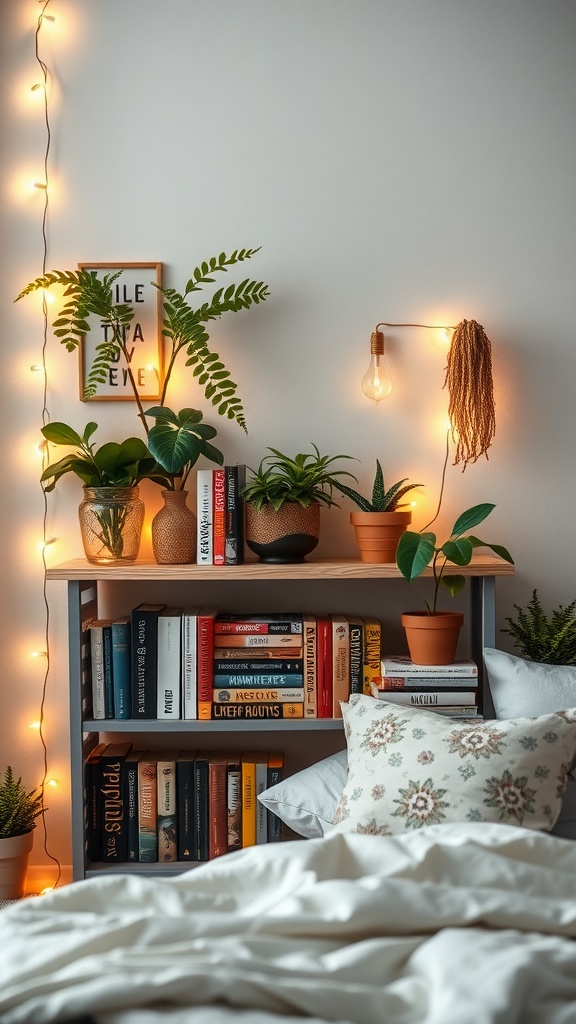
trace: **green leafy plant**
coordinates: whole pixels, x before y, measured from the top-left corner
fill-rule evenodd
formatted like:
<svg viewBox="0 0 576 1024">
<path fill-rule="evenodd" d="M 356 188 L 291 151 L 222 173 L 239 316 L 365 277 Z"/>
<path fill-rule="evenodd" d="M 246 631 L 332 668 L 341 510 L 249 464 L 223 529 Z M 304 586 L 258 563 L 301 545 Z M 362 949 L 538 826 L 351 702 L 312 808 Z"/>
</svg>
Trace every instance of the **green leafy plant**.
<svg viewBox="0 0 576 1024">
<path fill-rule="evenodd" d="M 483 503 L 472 507 L 460 515 L 454 525 L 449 539 L 441 545 L 437 545 L 435 533 L 426 531 L 418 532 L 406 531 L 399 540 L 396 557 L 397 566 L 404 577 L 410 582 L 422 574 L 427 567 L 431 566 L 434 582 L 433 598 L 431 602 L 425 601 L 429 614 L 436 614 L 439 590 L 441 584 L 454 596 L 464 588 L 466 580 L 463 575 L 445 574 L 446 567 L 450 562 L 457 566 L 466 566 L 471 562 L 474 549 L 478 547 L 488 547 L 507 562 L 514 564 L 513 560 L 507 549 L 500 545 L 490 544 L 467 532 L 487 518 L 496 505 L 489 503 Z"/>
<path fill-rule="evenodd" d="M 163 308 L 163 336 L 170 341 L 159 405 L 165 406 L 168 385 L 177 357 L 183 353 L 205 395 L 219 414 L 235 420 L 246 431 L 246 424 L 242 405 L 236 394 L 237 386 L 219 356 L 208 348 L 209 335 L 204 325 L 228 312 L 237 312 L 265 301 L 269 293 L 268 286 L 260 281 L 245 279 L 240 284 L 218 289 L 209 300 L 196 307 L 190 304 L 188 297 L 214 281 L 214 275 L 253 257 L 260 250 L 244 248 L 227 255 L 223 252 L 196 267 L 181 294 L 173 288 L 161 288 Z M 16 301 L 37 290 L 63 285 L 65 301 L 53 323 L 54 333 L 70 353 L 78 349 L 81 338 L 91 329 L 87 317 L 94 315 L 110 326 L 105 341 L 96 346 L 96 356 L 87 378 L 84 398 L 93 398 L 99 384 L 106 381 L 111 366 L 123 355 L 141 423 L 148 434 L 144 410 L 130 366 L 130 357 L 127 347 L 128 328 L 135 314 L 133 307 L 125 303 L 114 303 L 113 285 L 123 271 L 108 272 L 100 278 L 96 270 L 80 270 L 50 271 L 29 283 L 18 295 Z"/>
<path fill-rule="evenodd" d="M 148 446 L 158 465 L 147 476 L 167 490 L 182 490 L 192 468 L 201 456 L 219 465 L 223 465 L 224 459 L 223 453 L 209 442 L 218 434 L 216 428 L 202 422 L 203 416 L 202 412 L 189 408 L 184 409 L 177 413 L 166 407 L 158 406 L 146 411 L 146 415 L 154 419 L 156 424 L 150 429 L 148 436 Z"/>
<path fill-rule="evenodd" d="M 43 810 L 41 790 L 33 790 L 28 792 L 22 783 L 22 779 L 15 779 L 12 768 L 9 766 L 5 768 L 4 779 L 0 784 L 0 838 L 9 838 L 30 832 L 36 825 L 36 820 Z"/>
<path fill-rule="evenodd" d="M 272 454 L 264 457 L 257 470 L 249 469 L 252 476 L 242 491 L 245 500 L 252 503 L 258 511 L 264 504 L 268 504 L 277 511 L 284 503 L 299 503 L 304 509 L 314 502 L 329 506 L 338 504 L 332 499 L 332 490 L 338 477 L 349 476 L 355 479 L 351 473 L 333 466 L 338 460 L 354 458 L 346 455 L 321 456 L 316 444 L 311 444 L 315 454 L 298 454 L 292 458 L 273 448 L 267 448 Z"/>
<path fill-rule="evenodd" d="M 560 605 L 549 614 L 545 613 L 536 589 L 534 589 L 531 599 L 525 608 L 514 604 L 518 613 L 516 618 L 505 617 L 510 628 L 500 630 L 513 638 L 514 646 L 519 648 L 524 657 L 534 662 L 558 665 L 576 665 L 576 599 L 565 607 Z"/>
<path fill-rule="evenodd" d="M 60 478 L 69 472 L 75 474 L 85 486 L 95 487 L 112 486 L 124 487 L 133 486 L 150 473 L 155 466 L 155 462 L 145 444 L 140 438 L 131 437 L 120 443 L 109 442 L 96 449 L 91 439 L 98 426 L 95 422 L 88 422 L 82 435 L 63 422 L 51 422 L 40 428 L 44 438 L 52 444 L 74 447 L 75 451 L 66 455 L 57 462 L 47 466 L 40 477 L 47 491 L 52 491 Z"/>
<path fill-rule="evenodd" d="M 395 511 L 406 506 L 407 502 L 402 502 L 402 498 L 412 490 L 423 485 L 419 484 L 406 484 L 407 477 L 402 479 L 386 490 L 384 482 L 383 472 L 378 458 L 376 464 L 376 472 L 372 490 L 371 499 L 365 497 L 356 490 L 338 481 L 334 481 L 334 486 L 342 493 L 354 501 L 361 511 L 372 512 Z"/>
</svg>

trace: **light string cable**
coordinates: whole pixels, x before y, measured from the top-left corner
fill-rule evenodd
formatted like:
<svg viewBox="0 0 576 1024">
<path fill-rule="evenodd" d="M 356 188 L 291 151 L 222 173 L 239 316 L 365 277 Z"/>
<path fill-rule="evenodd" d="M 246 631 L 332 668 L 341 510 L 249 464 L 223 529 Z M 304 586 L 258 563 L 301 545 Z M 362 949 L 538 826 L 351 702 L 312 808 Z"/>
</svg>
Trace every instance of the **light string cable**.
<svg viewBox="0 0 576 1024">
<path fill-rule="evenodd" d="M 43 576 L 43 599 L 45 611 L 45 645 L 46 659 L 40 706 L 39 725 L 39 736 L 43 751 L 44 772 L 40 786 L 42 799 L 42 819 L 44 850 L 45 854 L 57 866 L 57 876 L 53 887 L 56 888 L 60 882 L 62 873 L 61 862 L 49 851 L 45 811 L 45 791 L 48 775 L 48 749 L 44 734 L 45 707 L 50 669 L 50 608 L 47 592 L 47 562 L 46 558 L 48 517 L 48 502 L 45 488 L 42 484 L 43 504 L 43 531 L 42 554 Z M 40 54 L 40 39 L 45 13 L 51 0 L 40 0 L 43 7 L 38 18 L 35 36 L 35 56 L 42 72 L 42 83 L 46 137 L 44 160 L 42 235 L 42 275 L 46 275 L 47 267 L 48 245 L 47 233 L 49 204 L 49 160 L 51 141 L 48 95 L 48 68 Z M 48 306 L 46 296 L 43 291 L 42 298 L 43 332 L 42 357 L 43 389 L 42 426 L 46 425 L 50 418 L 47 403 L 48 383 L 46 353 L 48 334 Z M 48 460 L 46 442 L 42 449 L 42 465 L 44 470 Z"/>
</svg>

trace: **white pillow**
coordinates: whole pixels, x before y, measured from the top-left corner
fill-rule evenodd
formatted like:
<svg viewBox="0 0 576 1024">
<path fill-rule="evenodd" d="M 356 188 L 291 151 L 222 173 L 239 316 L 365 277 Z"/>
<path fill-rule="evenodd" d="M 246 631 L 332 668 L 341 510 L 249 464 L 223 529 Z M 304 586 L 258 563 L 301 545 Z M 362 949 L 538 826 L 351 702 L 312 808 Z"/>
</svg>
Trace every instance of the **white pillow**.
<svg viewBox="0 0 576 1024">
<path fill-rule="evenodd" d="M 348 777 L 334 817 L 334 831 L 392 835 L 432 824 L 465 821 L 501 822 L 538 830 L 551 830 L 559 815 L 568 773 L 576 752 L 576 707 L 560 714 L 473 723 L 454 721 L 436 713 L 379 700 L 363 695 L 353 695 L 348 703 L 341 704 L 348 747 Z"/>
<path fill-rule="evenodd" d="M 484 648 L 484 657 L 490 690 L 498 720 L 546 714 L 576 706 L 576 666 L 560 666 L 531 662 L 496 649 Z"/>
<path fill-rule="evenodd" d="M 287 778 L 258 795 L 258 800 L 275 814 L 294 831 L 306 838 L 319 838 L 331 827 L 335 809 L 345 784 L 347 776 L 347 750 L 342 750 Z"/>
</svg>

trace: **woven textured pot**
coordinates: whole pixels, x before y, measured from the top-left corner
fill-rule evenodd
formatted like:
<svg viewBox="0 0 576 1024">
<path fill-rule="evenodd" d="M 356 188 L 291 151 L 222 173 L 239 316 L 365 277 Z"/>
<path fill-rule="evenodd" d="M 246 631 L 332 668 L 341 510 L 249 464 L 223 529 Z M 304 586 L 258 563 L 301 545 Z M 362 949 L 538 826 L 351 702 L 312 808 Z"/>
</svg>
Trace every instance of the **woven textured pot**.
<svg viewBox="0 0 576 1024">
<path fill-rule="evenodd" d="M 412 511 L 400 511 L 374 512 L 355 511 L 350 513 L 350 521 L 354 528 L 356 540 L 361 561 L 368 563 L 393 563 L 396 559 L 396 551 L 400 538 L 412 521 Z"/>
<path fill-rule="evenodd" d="M 297 503 L 285 503 L 276 511 L 269 505 L 264 505 L 258 511 L 251 502 L 246 502 L 246 545 L 258 555 L 260 561 L 279 564 L 303 562 L 305 558 L 318 544 L 320 525 L 320 507 L 318 502 L 312 502 L 306 509 Z"/>
<path fill-rule="evenodd" d="M 440 612 L 432 614 L 425 612 L 402 613 L 401 620 L 405 632 L 411 660 L 418 665 L 450 665 L 455 659 L 459 634 L 464 617 L 462 612 Z"/>
<path fill-rule="evenodd" d="M 18 836 L 0 839 L 0 900 L 9 900 L 23 898 L 25 891 L 25 886 L 29 855 L 32 849 L 34 832 L 33 830 Z"/>
<path fill-rule="evenodd" d="M 157 564 L 187 564 L 195 562 L 197 521 L 195 513 L 187 506 L 188 491 L 183 490 L 165 490 L 161 492 L 164 503 L 153 518 L 151 526 L 153 554 Z"/>
</svg>

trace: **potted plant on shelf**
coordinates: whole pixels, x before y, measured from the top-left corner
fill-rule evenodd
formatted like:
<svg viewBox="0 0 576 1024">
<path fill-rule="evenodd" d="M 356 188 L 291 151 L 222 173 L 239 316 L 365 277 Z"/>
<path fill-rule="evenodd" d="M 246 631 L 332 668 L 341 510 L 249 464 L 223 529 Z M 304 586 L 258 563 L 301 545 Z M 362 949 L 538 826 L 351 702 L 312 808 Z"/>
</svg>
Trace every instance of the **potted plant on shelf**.
<svg viewBox="0 0 576 1024">
<path fill-rule="evenodd" d="M 400 538 L 396 555 L 397 566 L 404 577 L 411 582 L 422 574 L 426 568 L 431 567 L 433 579 L 433 595 L 431 601 L 425 600 L 426 611 L 404 613 L 401 618 L 406 634 L 411 660 L 418 664 L 450 664 L 455 658 L 459 632 L 463 621 L 463 614 L 459 612 L 439 612 L 437 606 L 440 587 L 445 587 L 453 597 L 464 588 L 466 580 L 462 574 L 446 574 L 446 568 L 449 563 L 462 567 L 471 564 L 474 548 L 487 547 L 510 564 L 515 564 L 506 547 L 489 543 L 468 532 L 486 519 L 496 505 L 489 503 L 483 503 L 472 507 L 461 514 L 456 521 L 449 538 L 442 545 L 438 545 L 435 534 L 426 530 L 421 532 L 406 531 Z"/>
<path fill-rule="evenodd" d="M 272 454 L 264 457 L 257 470 L 248 469 L 252 476 L 241 491 L 246 503 L 246 542 L 249 548 L 257 554 L 261 562 L 282 563 L 301 562 L 317 546 L 320 529 L 320 506 L 336 505 L 332 493 L 336 480 L 343 476 L 355 477 L 345 470 L 334 465 L 338 460 L 354 458 L 346 455 L 321 456 L 317 446 L 313 443 L 314 454 L 299 453 L 292 458 L 273 448 L 267 448 Z"/>
<path fill-rule="evenodd" d="M 33 834 L 37 818 L 43 812 L 41 791 L 37 790 L 27 791 L 20 778 L 16 781 L 12 769 L 9 765 L 5 770 L 3 781 L 0 781 L 0 900 L 17 899 L 23 897 L 29 856 L 33 845 Z"/>
<path fill-rule="evenodd" d="M 354 528 L 361 561 L 371 563 L 386 563 L 395 561 L 397 545 L 401 535 L 411 523 L 412 515 L 411 510 L 405 510 L 407 503 L 402 501 L 405 495 L 422 484 L 406 483 L 407 478 L 402 479 L 386 490 L 381 465 L 377 458 L 371 498 L 364 497 L 360 492 L 336 480 L 334 486 L 358 505 L 359 511 L 350 513 L 350 521 Z"/>
<path fill-rule="evenodd" d="M 64 445 L 75 449 L 57 462 L 47 466 L 40 477 L 46 491 L 52 491 L 60 477 L 72 472 L 83 482 L 84 498 L 79 507 L 80 530 L 86 557 L 91 563 L 102 564 L 133 562 L 138 554 L 145 508 L 139 497 L 138 483 L 154 469 L 155 462 L 143 441 L 135 436 L 120 442 L 107 442 L 97 449 L 91 439 L 98 426 L 95 422 L 88 422 L 82 435 L 65 423 L 53 422 L 45 425 L 41 431 L 46 441 L 56 445 Z"/>
<path fill-rule="evenodd" d="M 188 493 L 185 486 L 189 473 L 201 456 L 218 465 L 222 465 L 224 461 L 223 453 L 209 442 L 217 435 L 217 428 L 202 422 L 203 412 L 188 408 L 177 413 L 166 407 L 158 406 L 146 411 L 146 415 L 156 420 L 148 435 L 148 447 L 156 462 L 155 469 L 147 476 L 162 487 L 163 506 L 156 514 L 151 523 L 153 552 L 156 562 L 167 564 L 186 564 L 194 561 L 196 552 L 196 516 L 186 503 Z"/>
</svg>

